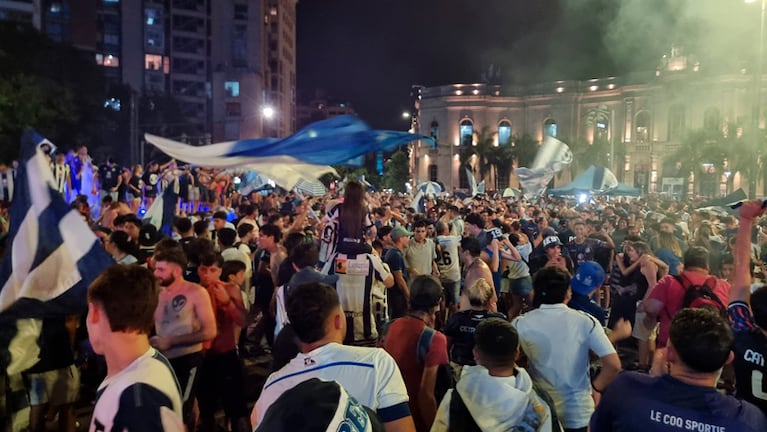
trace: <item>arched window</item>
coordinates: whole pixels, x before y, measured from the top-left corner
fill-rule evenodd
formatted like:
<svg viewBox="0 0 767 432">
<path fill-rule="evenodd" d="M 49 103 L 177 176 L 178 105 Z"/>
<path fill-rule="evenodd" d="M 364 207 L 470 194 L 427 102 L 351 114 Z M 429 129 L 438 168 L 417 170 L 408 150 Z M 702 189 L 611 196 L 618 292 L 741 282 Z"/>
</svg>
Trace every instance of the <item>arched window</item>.
<svg viewBox="0 0 767 432">
<path fill-rule="evenodd" d="M 650 116 L 649 112 L 645 111 L 641 111 L 636 115 L 635 120 L 635 134 L 634 141 L 638 143 L 644 143 L 649 142 L 650 120 Z"/>
<path fill-rule="evenodd" d="M 428 168 L 429 176 L 429 180 L 433 182 L 439 181 L 438 180 L 438 166 L 435 164 L 431 164 Z"/>
<path fill-rule="evenodd" d="M 721 125 L 721 121 L 720 112 L 718 108 L 714 107 L 708 107 L 704 112 L 704 128 L 708 130 L 716 130 L 720 129 Z"/>
<path fill-rule="evenodd" d="M 464 119 L 460 124 L 459 133 L 461 146 L 468 146 L 472 145 L 473 141 L 473 122 L 469 119 Z"/>
<path fill-rule="evenodd" d="M 668 124 L 668 140 L 674 140 L 681 139 L 685 126 L 685 106 L 678 104 L 673 106 L 669 109 Z"/>
<path fill-rule="evenodd" d="M 498 141 L 499 145 L 503 146 L 510 145 L 511 139 L 511 122 L 507 120 L 502 120 L 498 126 Z"/>
<path fill-rule="evenodd" d="M 557 135 L 557 124 L 555 120 L 551 118 L 549 118 L 544 121 L 543 126 L 543 135 L 545 136 L 549 136 L 556 137 Z"/>
<path fill-rule="evenodd" d="M 436 141 L 438 141 L 439 131 L 439 125 L 437 121 L 432 121 L 430 129 L 430 136 Z"/>
</svg>

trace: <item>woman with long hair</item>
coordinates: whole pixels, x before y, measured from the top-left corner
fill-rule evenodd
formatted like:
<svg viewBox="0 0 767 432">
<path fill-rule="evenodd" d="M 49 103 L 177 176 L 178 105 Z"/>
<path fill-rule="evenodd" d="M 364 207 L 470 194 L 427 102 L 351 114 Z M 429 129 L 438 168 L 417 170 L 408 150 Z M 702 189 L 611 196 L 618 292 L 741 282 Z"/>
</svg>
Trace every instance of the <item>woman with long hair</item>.
<svg viewBox="0 0 767 432">
<path fill-rule="evenodd" d="M 375 238 L 376 234 L 376 230 L 375 226 L 370 219 L 365 198 L 365 191 L 361 183 L 355 181 L 351 181 L 345 185 L 344 199 L 340 206 L 337 218 L 338 222 L 335 239 L 336 247 L 336 251 L 340 253 L 350 254 L 363 253 L 370 253 L 371 249 L 365 240 Z"/>
<path fill-rule="evenodd" d="M 657 246 L 653 254 L 669 266 L 669 274 L 674 275 L 678 275 L 682 268 L 681 259 L 682 261 L 683 252 L 675 235 L 668 232 L 663 231 L 659 232 L 655 243 Z"/>
<path fill-rule="evenodd" d="M 711 224 L 704 221 L 697 229 L 693 238 L 690 242 L 690 246 L 699 246 L 703 247 L 709 251 L 709 270 L 711 274 L 719 274 L 721 266 L 722 253 L 725 249 L 725 244 L 715 232 Z"/>
<path fill-rule="evenodd" d="M 632 334 L 638 341 L 638 368 L 643 369 L 648 369 L 652 358 L 650 344 L 652 329 L 644 329 L 644 322 L 637 322 L 637 312 L 640 312 L 639 318 L 643 318 L 641 304 L 649 289 L 655 286 L 660 275 L 665 274 L 668 269 L 667 265 L 653 255 L 647 243 L 640 241 L 626 241 L 624 248 L 624 253 L 616 255 L 615 261 L 623 278 L 624 285 L 614 293 L 608 327 L 612 328 L 620 317 L 630 321 L 635 330 Z"/>
</svg>

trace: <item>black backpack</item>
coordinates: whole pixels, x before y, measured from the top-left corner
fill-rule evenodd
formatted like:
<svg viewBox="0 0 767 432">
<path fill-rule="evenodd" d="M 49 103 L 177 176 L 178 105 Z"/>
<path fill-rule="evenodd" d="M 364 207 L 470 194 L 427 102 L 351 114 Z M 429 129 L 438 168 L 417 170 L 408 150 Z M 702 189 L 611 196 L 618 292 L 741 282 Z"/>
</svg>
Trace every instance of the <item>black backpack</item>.
<svg viewBox="0 0 767 432">
<path fill-rule="evenodd" d="M 715 311 L 724 318 L 727 319 L 727 308 L 717 296 L 714 292 L 714 288 L 717 282 L 717 278 L 713 276 L 708 277 L 701 285 L 694 285 L 686 278 L 681 275 L 673 275 L 677 281 L 685 290 L 681 306 L 681 309 L 686 308 L 698 308 L 705 307 Z"/>
</svg>

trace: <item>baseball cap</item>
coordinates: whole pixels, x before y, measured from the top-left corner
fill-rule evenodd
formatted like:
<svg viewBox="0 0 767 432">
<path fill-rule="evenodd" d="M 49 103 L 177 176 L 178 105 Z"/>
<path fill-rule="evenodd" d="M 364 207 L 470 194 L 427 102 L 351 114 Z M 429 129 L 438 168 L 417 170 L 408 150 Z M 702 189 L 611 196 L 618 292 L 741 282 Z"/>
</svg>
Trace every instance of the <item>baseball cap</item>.
<svg viewBox="0 0 767 432">
<path fill-rule="evenodd" d="M 601 265 L 593 261 L 586 261 L 579 265 L 572 279 L 570 284 L 573 291 L 579 294 L 588 295 L 596 288 L 602 285 L 605 281 L 605 272 Z"/>
<path fill-rule="evenodd" d="M 373 411 L 357 402 L 340 384 L 334 381 L 323 381 L 317 378 L 311 378 L 286 391 L 270 405 L 254 432 L 318 432 L 322 431 L 381 432 L 385 430 L 382 424 Z"/>
<path fill-rule="evenodd" d="M 401 226 L 396 226 L 391 232 L 391 236 L 392 240 L 396 240 L 402 237 L 410 237 L 414 234 Z"/>
<path fill-rule="evenodd" d="M 557 236 L 547 236 L 543 241 L 543 248 L 547 248 L 555 246 L 562 246 L 562 244 L 560 240 Z"/>
</svg>

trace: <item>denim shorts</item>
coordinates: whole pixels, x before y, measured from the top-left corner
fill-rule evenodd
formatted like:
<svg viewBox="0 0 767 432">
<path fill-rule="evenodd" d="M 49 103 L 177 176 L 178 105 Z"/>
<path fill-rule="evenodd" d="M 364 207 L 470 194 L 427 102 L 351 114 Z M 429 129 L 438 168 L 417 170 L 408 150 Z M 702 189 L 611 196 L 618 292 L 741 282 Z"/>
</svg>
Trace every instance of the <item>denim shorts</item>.
<svg viewBox="0 0 767 432">
<path fill-rule="evenodd" d="M 533 289 L 532 279 L 529 275 L 524 277 L 510 280 L 510 292 L 514 295 L 522 296 L 526 296 L 531 293 Z"/>
<path fill-rule="evenodd" d="M 460 295 L 461 281 L 441 281 L 443 289 L 446 304 L 449 305 L 453 304 L 457 305 L 460 301 Z"/>
</svg>

